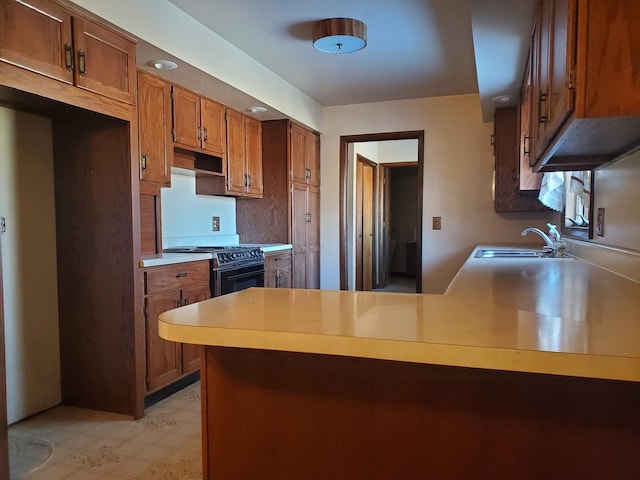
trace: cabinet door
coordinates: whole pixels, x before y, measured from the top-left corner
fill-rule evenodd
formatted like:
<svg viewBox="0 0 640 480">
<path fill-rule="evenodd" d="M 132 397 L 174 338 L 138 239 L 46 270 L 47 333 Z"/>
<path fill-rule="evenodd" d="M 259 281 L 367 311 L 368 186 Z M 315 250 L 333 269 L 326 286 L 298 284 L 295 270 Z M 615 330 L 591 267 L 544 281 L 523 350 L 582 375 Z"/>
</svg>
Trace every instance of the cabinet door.
<svg viewBox="0 0 640 480">
<path fill-rule="evenodd" d="M 173 86 L 172 91 L 173 121 L 173 143 L 179 146 L 201 148 L 201 127 L 200 120 L 201 116 L 200 105 L 200 99 L 195 93 Z"/>
<path fill-rule="evenodd" d="M 0 6 L 0 59 L 5 61 L 71 84 L 73 80 L 73 67 L 72 32 L 71 15 L 63 8 L 47 0 L 4 0 Z"/>
<path fill-rule="evenodd" d="M 575 45 L 577 32 L 576 9 L 575 0 L 553 0 L 553 20 L 552 41 L 550 51 L 550 75 L 548 104 L 549 102 L 549 118 L 547 124 L 546 144 L 562 125 L 574 107 Z"/>
<path fill-rule="evenodd" d="M 182 344 L 182 373 L 187 374 L 197 370 L 200 368 L 201 346 L 192 344 Z M 209 285 L 204 285 L 187 289 L 182 291 L 182 304 L 185 305 L 205 300 L 210 297 L 210 292 Z"/>
<path fill-rule="evenodd" d="M 181 375 L 182 371 L 181 344 L 164 340 L 158 334 L 158 318 L 161 313 L 179 306 L 180 296 L 180 291 L 173 291 L 149 296 L 146 300 L 146 353 L 147 375 L 147 392 L 154 391 L 173 382 Z"/>
<path fill-rule="evenodd" d="M 532 109 L 530 165 L 534 166 L 546 147 L 546 130 L 549 117 L 549 79 L 550 49 L 552 22 L 552 0 L 542 0 L 538 5 L 537 19 L 534 29 L 532 44 L 533 61 L 532 66 Z"/>
<path fill-rule="evenodd" d="M 253 196 L 262 196 L 263 190 L 263 181 L 261 127 L 261 122 L 245 115 L 246 151 L 247 185 L 247 193 Z"/>
<path fill-rule="evenodd" d="M 202 149 L 212 153 L 223 158 L 226 154 L 226 134 L 225 111 L 224 105 L 202 97 L 201 105 Z"/>
<path fill-rule="evenodd" d="M 246 185 L 247 181 L 245 163 L 246 154 L 245 137 L 245 126 L 244 115 L 234 110 L 229 109 L 227 112 L 227 145 L 228 149 L 227 156 L 227 191 L 230 193 L 244 194 L 246 191 Z"/>
<path fill-rule="evenodd" d="M 521 191 L 535 191 L 540 189 L 542 177 L 542 173 L 533 173 L 530 164 L 531 132 L 531 77 L 530 59 L 525 68 L 525 73 L 521 92 L 520 117 L 519 165 L 519 182 L 518 189 Z"/>
<path fill-rule="evenodd" d="M 319 137 L 311 132 L 307 132 L 306 141 L 306 163 L 308 171 L 308 184 L 320 187 L 320 142 Z"/>
<path fill-rule="evenodd" d="M 316 289 L 320 287 L 320 189 L 310 185 L 307 189 L 307 194 L 306 198 L 308 217 L 305 234 L 306 242 L 306 288 L 311 288 Z"/>
<path fill-rule="evenodd" d="M 292 184 L 291 199 L 291 242 L 293 246 L 292 253 L 292 268 L 293 288 L 306 288 L 306 256 L 307 252 L 306 241 L 306 234 L 308 219 L 306 207 L 306 196 L 307 186 L 294 183 Z"/>
<path fill-rule="evenodd" d="M 307 183 L 308 173 L 306 162 L 307 154 L 307 131 L 297 125 L 291 124 L 290 131 L 290 180 L 299 183 Z"/>
<path fill-rule="evenodd" d="M 109 29 L 88 20 L 78 17 L 74 17 L 73 22 L 74 42 L 76 53 L 75 76 L 75 83 L 78 87 L 135 105 L 136 95 L 136 76 L 135 43 Z"/>
<path fill-rule="evenodd" d="M 138 103 L 140 150 L 140 179 L 165 185 L 170 185 L 170 168 L 173 151 L 171 143 L 171 108 L 170 85 L 161 79 L 139 71 L 138 76 Z"/>
<path fill-rule="evenodd" d="M 278 279 L 278 288 L 291 288 L 292 282 L 291 267 L 287 268 L 277 269 L 276 275 Z"/>
</svg>

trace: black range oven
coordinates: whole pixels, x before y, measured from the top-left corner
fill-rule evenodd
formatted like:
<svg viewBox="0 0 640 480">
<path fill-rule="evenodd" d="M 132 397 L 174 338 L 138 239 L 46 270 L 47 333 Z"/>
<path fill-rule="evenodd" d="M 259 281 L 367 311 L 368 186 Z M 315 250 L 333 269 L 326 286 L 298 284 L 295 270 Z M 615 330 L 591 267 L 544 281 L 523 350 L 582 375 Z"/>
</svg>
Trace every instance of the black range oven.
<svg viewBox="0 0 640 480">
<path fill-rule="evenodd" d="M 252 287 L 264 287 L 264 254 L 260 248 L 236 246 L 215 247 L 211 246 L 198 246 L 196 247 L 177 247 L 165 249 L 164 252 L 171 253 L 211 253 L 213 257 L 210 261 L 211 269 L 210 285 L 212 298 Z"/>
</svg>

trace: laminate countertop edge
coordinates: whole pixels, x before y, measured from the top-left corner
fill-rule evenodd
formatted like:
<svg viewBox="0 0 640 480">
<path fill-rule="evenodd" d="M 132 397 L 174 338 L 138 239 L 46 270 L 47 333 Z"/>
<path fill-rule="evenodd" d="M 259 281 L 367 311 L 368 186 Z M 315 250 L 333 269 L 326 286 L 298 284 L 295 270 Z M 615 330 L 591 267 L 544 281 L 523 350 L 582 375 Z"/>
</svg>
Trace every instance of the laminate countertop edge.
<svg viewBox="0 0 640 480">
<path fill-rule="evenodd" d="M 475 258 L 472 252 L 444 295 L 254 288 L 169 311 L 160 315 L 159 335 L 167 340 L 204 345 L 345 356 L 408 362 L 640 382 L 640 284 L 577 259 L 497 259 Z"/>
</svg>

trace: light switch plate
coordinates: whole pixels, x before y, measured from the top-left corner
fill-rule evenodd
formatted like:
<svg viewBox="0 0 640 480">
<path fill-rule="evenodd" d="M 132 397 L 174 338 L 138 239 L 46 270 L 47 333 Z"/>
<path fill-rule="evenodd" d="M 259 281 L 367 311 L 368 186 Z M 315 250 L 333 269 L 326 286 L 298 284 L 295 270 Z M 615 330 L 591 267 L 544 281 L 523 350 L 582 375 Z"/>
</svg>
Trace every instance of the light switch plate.
<svg viewBox="0 0 640 480">
<path fill-rule="evenodd" d="M 212 231 L 216 232 L 219 231 L 220 231 L 220 217 L 218 216 L 213 216 L 212 219 Z"/>
<path fill-rule="evenodd" d="M 435 230 L 441 230 L 441 217 L 433 217 L 432 225 L 432 229 Z"/>
</svg>

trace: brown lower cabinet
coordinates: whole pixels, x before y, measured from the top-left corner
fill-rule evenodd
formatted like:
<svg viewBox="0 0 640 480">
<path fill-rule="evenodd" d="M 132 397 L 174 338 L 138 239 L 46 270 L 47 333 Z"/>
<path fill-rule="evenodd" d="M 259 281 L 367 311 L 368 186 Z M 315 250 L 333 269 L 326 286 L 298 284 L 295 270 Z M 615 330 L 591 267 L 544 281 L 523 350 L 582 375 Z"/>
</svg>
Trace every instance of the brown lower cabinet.
<svg viewBox="0 0 640 480">
<path fill-rule="evenodd" d="M 210 295 L 209 280 L 209 261 L 198 261 L 146 268 L 144 273 L 145 289 L 146 358 L 146 392 L 151 393 L 170 384 L 184 376 L 199 369 L 200 365 L 200 347 L 195 345 L 182 344 L 165 340 L 158 335 L 158 318 L 160 314 L 169 310 L 207 299 Z"/>
<path fill-rule="evenodd" d="M 282 251 L 268 252 L 265 253 L 265 276 L 264 283 L 265 287 L 276 288 L 291 288 L 292 284 L 291 271 L 291 250 L 280 250 Z"/>
</svg>

